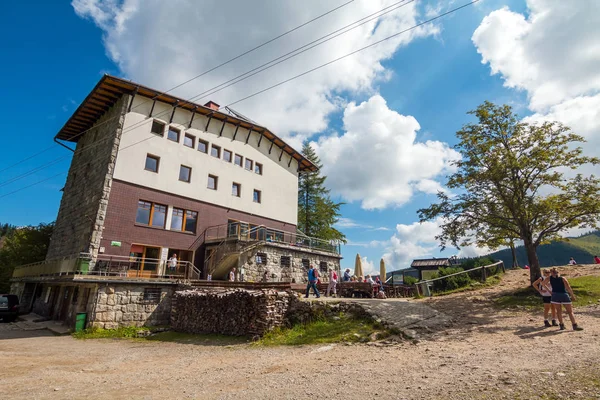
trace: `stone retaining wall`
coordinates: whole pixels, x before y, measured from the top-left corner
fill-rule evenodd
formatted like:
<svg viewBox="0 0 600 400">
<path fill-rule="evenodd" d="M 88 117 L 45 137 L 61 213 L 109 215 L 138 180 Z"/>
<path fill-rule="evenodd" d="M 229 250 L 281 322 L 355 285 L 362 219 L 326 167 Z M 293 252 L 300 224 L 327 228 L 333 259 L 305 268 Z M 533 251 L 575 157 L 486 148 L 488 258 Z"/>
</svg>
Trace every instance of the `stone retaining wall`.
<svg viewBox="0 0 600 400">
<path fill-rule="evenodd" d="M 172 286 L 128 285 L 113 285 L 98 289 L 96 301 L 93 314 L 90 319 L 92 327 L 112 329 L 122 326 L 152 326 L 169 325 L 172 305 L 172 298 L 176 288 Z M 150 298 L 145 292 L 149 289 L 156 290 Z M 158 296 L 154 295 L 160 290 Z"/>
</svg>

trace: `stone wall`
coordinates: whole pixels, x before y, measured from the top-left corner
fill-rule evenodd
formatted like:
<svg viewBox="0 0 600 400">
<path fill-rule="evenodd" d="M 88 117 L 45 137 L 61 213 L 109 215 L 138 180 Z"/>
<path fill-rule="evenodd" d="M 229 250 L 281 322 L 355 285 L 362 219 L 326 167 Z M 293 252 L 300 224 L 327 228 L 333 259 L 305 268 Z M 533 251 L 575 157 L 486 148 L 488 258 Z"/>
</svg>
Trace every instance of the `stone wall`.
<svg viewBox="0 0 600 400">
<path fill-rule="evenodd" d="M 53 260 L 76 255 L 83 251 L 96 256 L 99 250 L 107 204 L 110 192 L 113 172 L 124 120 L 124 116 L 128 102 L 129 96 L 125 95 L 96 122 L 95 126 L 79 138 L 71 164 L 54 229 L 47 253 L 46 260 Z"/>
<path fill-rule="evenodd" d="M 112 329 L 124 326 L 152 326 L 169 325 L 172 305 L 172 300 L 176 286 L 170 285 L 112 284 L 105 287 L 100 287 L 97 292 L 93 312 L 89 317 L 92 327 Z M 148 298 L 149 289 L 161 291 L 156 297 Z"/>
<path fill-rule="evenodd" d="M 290 299 L 293 295 L 286 292 L 280 292 L 273 290 L 212 289 L 188 290 L 175 292 L 174 308 L 171 314 L 171 325 L 174 330 L 189 333 L 214 333 L 241 336 L 259 336 L 271 329 L 284 324 L 284 316 L 287 311 Z"/>
<path fill-rule="evenodd" d="M 335 256 L 320 252 L 304 250 L 293 246 L 280 245 L 276 244 L 266 244 L 241 255 L 238 271 L 242 273 L 244 281 L 252 281 L 257 282 L 263 280 L 264 272 L 267 271 L 267 282 L 284 282 L 307 283 L 307 275 L 308 269 L 303 265 L 303 260 L 308 260 L 308 263 L 319 269 L 321 262 L 327 262 L 327 268 L 331 268 L 337 271 L 338 276 L 340 276 L 340 257 Z M 328 273 L 320 270 L 320 278 L 322 283 L 328 282 Z M 281 264 L 281 256 L 286 257 L 290 257 L 290 266 L 285 266 Z M 260 258 L 262 262 L 258 263 L 257 255 L 260 253 L 267 256 Z"/>
</svg>

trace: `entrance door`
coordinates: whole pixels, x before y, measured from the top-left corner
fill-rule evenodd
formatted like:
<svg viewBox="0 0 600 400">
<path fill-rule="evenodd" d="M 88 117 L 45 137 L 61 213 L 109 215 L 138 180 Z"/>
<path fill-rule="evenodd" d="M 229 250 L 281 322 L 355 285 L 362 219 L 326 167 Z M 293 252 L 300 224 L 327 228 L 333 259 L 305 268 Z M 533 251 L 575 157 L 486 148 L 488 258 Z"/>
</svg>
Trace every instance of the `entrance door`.
<svg viewBox="0 0 600 400">
<path fill-rule="evenodd" d="M 136 247 L 141 247 L 141 253 L 137 249 L 130 254 L 130 259 L 136 259 L 132 265 L 133 268 L 129 270 L 128 276 L 133 277 L 149 277 L 156 276 L 158 267 L 160 262 L 160 254 L 161 248 L 159 247 L 142 246 L 136 245 Z"/>
</svg>

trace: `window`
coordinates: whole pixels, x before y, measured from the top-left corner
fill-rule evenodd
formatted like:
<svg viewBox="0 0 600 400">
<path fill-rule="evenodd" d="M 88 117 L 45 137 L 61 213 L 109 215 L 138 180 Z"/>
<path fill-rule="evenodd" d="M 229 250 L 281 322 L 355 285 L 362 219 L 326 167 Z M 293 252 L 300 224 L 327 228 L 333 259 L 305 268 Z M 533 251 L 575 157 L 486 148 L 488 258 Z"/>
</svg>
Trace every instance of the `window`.
<svg viewBox="0 0 600 400">
<path fill-rule="evenodd" d="M 187 210 L 185 215 L 184 226 L 184 231 L 192 233 L 196 233 L 197 219 L 198 213 L 194 211 Z"/>
<path fill-rule="evenodd" d="M 232 186 L 232 195 L 238 197 L 242 196 L 241 195 L 241 184 L 237 183 L 233 183 Z"/>
<path fill-rule="evenodd" d="M 169 127 L 167 138 L 170 140 L 177 142 L 179 142 L 180 130 L 177 129 L 172 127 Z"/>
<path fill-rule="evenodd" d="M 325 273 L 326 273 L 328 269 L 328 265 L 326 261 L 321 261 L 319 264 L 319 268 L 320 272 Z"/>
<path fill-rule="evenodd" d="M 167 207 L 164 205 L 162 205 L 140 200 L 138 202 L 138 206 L 136 216 L 136 223 L 156 227 L 165 228 L 166 212 Z"/>
<path fill-rule="evenodd" d="M 208 151 L 208 142 L 207 142 L 203 140 L 199 139 L 198 142 L 198 151 L 205 153 L 209 152 Z"/>
<path fill-rule="evenodd" d="M 241 155 L 237 154 L 236 153 L 234 160 L 234 164 L 240 167 L 242 166 L 242 162 L 243 158 Z"/>
<path fill-rule="evenodd" d="M 191 168 L 183 165 L 180 166 L 179 180 L 184 182 L 188 182 L 189 183 L 191 179 Z"/>
<path fill-rule="evenodd" d="M 291 257 L 289 256 L 281 256 L 280 261 L 281 268 L 282 267 L 290 267 L 291 263 Z"/>
<path fill-rule="evenodd" d="M 302 259 L 302 264 L 304 268 L 308 270 L 310 267 L 310 263 L 309 259 Z"/>
<path fill-rule="evenodd" d="M 155 227 L 164 228 L 165 226 L 167 207 L 166 205 L 153 204 L 151 216 L 151 226 Z"/>
<path fill-rule="evenodd" d="M 211 147 L 211 156 L 215 157 L 216 158 L 220 158 L 220 155 L 221 149 L 219 146 L 215 146 L 214 143 Z"/>
<path fill-rule="evenodd" d="M 206 186 L 210 189 L 217 190 L 218 182 L 218 177 L 213 175 L 209 175 L 208 178 L 208 186 Z"/>
<path fill-rule="evenodd" d="M 232 157 L 233 155 L 231 151 L 224 149 L 223 152 L 223 160 L 227 162 L 231 162 L 232 161 Z"/>
<path fill-rule="evenodd" d="M 162 137 L 163 135 L 164 137 L 164 132 L 165 124 L 159 121 L 155 120 L 153 120 L 151 128 L 151 133 L 156 134 Z"/>
<path fill-rule="evenodd" d="M 181 231 L 183 228 L 183 223 L 185 212 L 183 209 L 173 208 L 172 218 L 171 223 L 171 228 L 169 229 L 176 231 Z"/>
<path fill-rule="evenodd" d="M 246 157 L 245 164 L 245 169 L 251 171 L 252 171 L 253 163 L 253 161 L 247 158 Z"/>
<path fill-rule="evenodd" d="M 256 264 L 261 265 L 266 265 L 267 261 L 267 257 L 266 253 L 262 253 L 260 252 L 256 254 Z"/>
<path fill-rule="evenodd" d="M 152 205 L 152 203 L 143 201 L 138 201 L 138 204 L 136 218 L 136 223 L 147 225 L 150 225 L 150 217 Z"/>
<path fill-rule="evenodd" d="M 257 174 L 262 175 L 263 171 L 263 165 L 257 162 L 254 167 L 254 172 Z"/>
<path fill-rule="evenodd" d="M 183 144 L 188 147 L 193 148 L 194 148 L 195 138 L 195 136 L 185 133 L 184 140 Z"/>
<path fill-rule="evenodd" d="M 197 212 L 193 211 L 176 208 L 173 208 L 172 218 L 171 223 L 171 230 L 178 231 L 183 231 L 192 233 L 196 233 L 197 217 Z"/>
<path fill-rule="evenodd" d="M 159 162 L 160 158 L 159 157 L 148 154 L 147 155 L 145 165 L 145 170 L 157 173 L 158 172 Z"/>
<path fill-rule="evenodd" d="M 145 301 L 153 302 L 157 302 L 157 304 L 160 300 L 161 294 L 161 288 L 144 288 L 144 292 L 143 299 Z"/>
<path fill-rule="evenodd" d="M 257 203 L 261 203 L 261 191 L 255 189 L 253 192 L 253 201 Z"/>
</svg>

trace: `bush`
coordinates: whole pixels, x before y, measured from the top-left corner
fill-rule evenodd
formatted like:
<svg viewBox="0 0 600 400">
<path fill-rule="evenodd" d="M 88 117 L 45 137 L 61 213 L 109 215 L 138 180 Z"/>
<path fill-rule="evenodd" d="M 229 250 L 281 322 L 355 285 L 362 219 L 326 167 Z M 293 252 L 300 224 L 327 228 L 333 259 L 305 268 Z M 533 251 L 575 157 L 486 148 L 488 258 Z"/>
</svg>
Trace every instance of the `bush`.
<svg viewBox="0 0 600 400">
<path fill-rule="evenodd" d="M 489 265 L 493 264 L 497 261 L 487 256 L 486 257 L 472 258 L 462 260 L 460 266 L 465 270 L 469 270 L 476 269 L 468 274 L 471 279 L 480 280 L 482 279 L 480 267 Z M 486 269 L 487 276 L 495 275 L 501 271 L 501 266 L 496 266 L 491 268 Z"/>
<path fill-rule="evenodd" d="M 452 276 L 445 279 L 441 279 L 433 282 L 433 289 L 440 292 L 445 291 L 453 290 L 470 285 L 472 281 L 468 274 L 459 274 L 461 275 Z M 449 267 L 443 268 L 444 267 L 438 269 L 437 277 L 441 278 L 450 275 L 460 272 L 464 271 L 464 269 L 460 267 Z"/>
<path fill-rule="evenodd" d="M 405 285 L 409 285 L 411 286 L 417 283 L 418 281 L 418 279 L 414 277 L 410 276 L 404 276 L 403 278 L 403 282 Z"/>
</svg>

